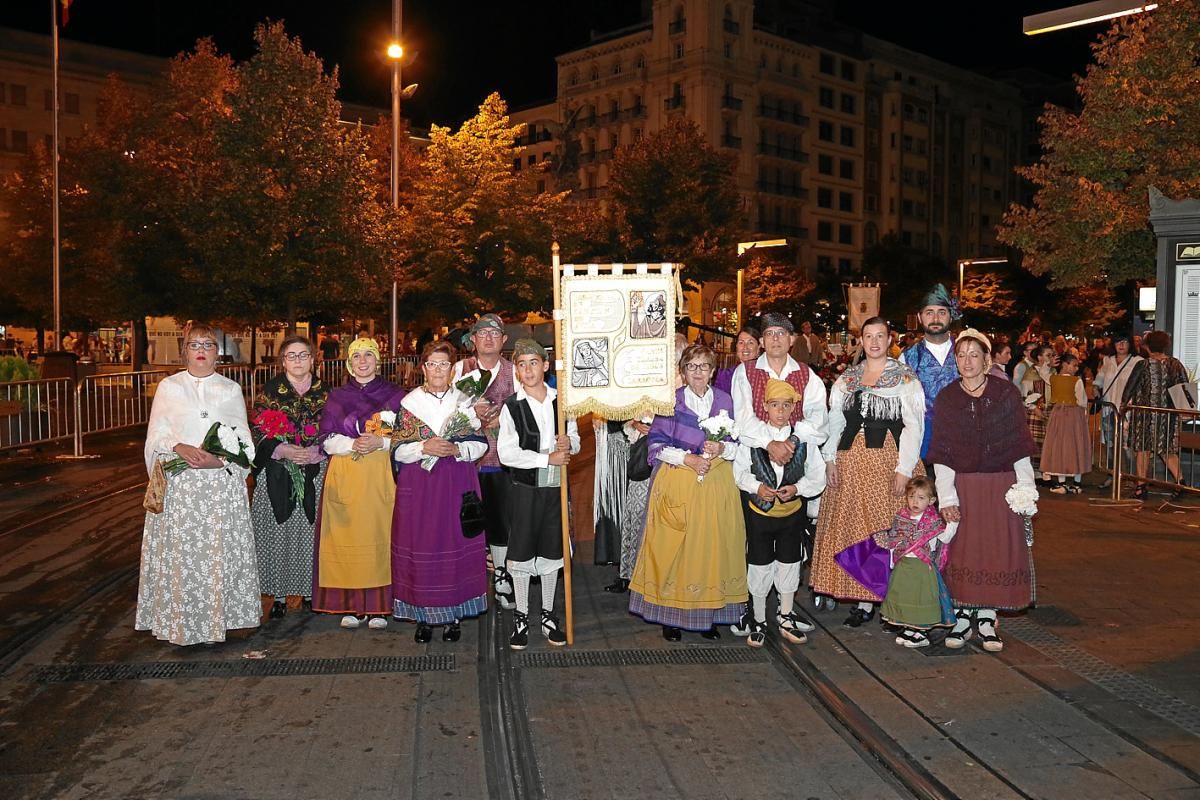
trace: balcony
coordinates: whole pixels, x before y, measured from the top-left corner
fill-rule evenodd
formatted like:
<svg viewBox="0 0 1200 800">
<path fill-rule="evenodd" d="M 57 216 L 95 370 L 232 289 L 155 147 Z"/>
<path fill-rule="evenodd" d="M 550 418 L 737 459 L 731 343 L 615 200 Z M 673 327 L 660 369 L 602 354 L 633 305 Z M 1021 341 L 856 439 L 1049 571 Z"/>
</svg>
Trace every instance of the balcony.
<svg viewBox="0 0 1200 800">
<path fill-rule="evenodd" d="M 598 154 L 594 151 L 590 151 L 588 152 L 580 152 L 578 155 L 578 160 L 579 164 L 586 164 L 595 163 Z"/>
<path fill-rule="evenodd" d="M 801 113 L 785 109 L 778 107 L 761 104 L 758 108 L 758 116 L 804 127 L 808 126 L 810 121 L 809 117 Z"/>
<path fill-rule="evenodd" d="M 601 115 L 601 121 L 609 123 L 614 123 L 618 121 L 620 117 L 620 112 L 616 109 Z"/>
<path fill-rule="evenodd" d="M 808 153 L 795 148 L 786 147 L 760 142 L 758 145 L 758 153 L 764 156 L 788 160 L 798 163 L 807 164 L 811 158 Z"/>
<path fill-rule="evenodd" d="M 675 111 L 685 108 L 685 97 L 681 95 L 666 98 L 664 102 L 666 111 Z"/>
<path fill-rule="evenodd" d="M 681 18 L 669 23 L 668 29 L 669 35 L 675 35 L 684 33 L 686 30 L 686 18 Z"/>
<path fill-rule="evenodd" d="M 807 240 L 809 236 L 807 228 L 779 223 L 770 222 L 760 217 L 758 224 L 759 232 L 765 234 L 779 234 L 791 238 Z"/>
<path fill-rule="evenodd" d="M 801 199 L 807 199 L 809 194 L 807 189 L 791 184 L 767 181 L 758 181 L 756 184 L 758 191 L 770 194 Z"/>
<path fill-rule="evenodd" d="M 743 99 L 730 95 L 726 95 L 721 98 L 721 108 L 734 111 L 741 111 L 743 107 Z"/>
<path fill-rule="evenodd" d="M 595 160 L 600 163 L 606 162 L 611 160 L 614 154 L 614 148 L 611 148 L 595 151 Z"/>
<path fill-rule="evenodd" d="M 516 139 L 516 146 L 523 147 L 542 142 L 550 141 L 552 137 L 549 130 L 539 130 L 533 135 L 526 134 Z"/>
<path fill-rule="evenodd" d="M 734 20 L 730 19 L 723 19 L 723 30 L 727 33 L 735 35 L 740 34 L 740 24 Z"/>
<path fill-rule="evenodd" d="M 740 137 L 728 134 L 724 134 L 721 139 L 721 146 L 723 147 L 735 149 L 740 149 L 742 145 L 742 138 Z"/>
<path fill-rule="evenodd" d="M 625 109 L 621 113 L 623 119 L 633 119 L 646 117 L 646 106 L 639 103 L 638 105 Z"/>
<path fill-rule="evenodd" d="M 574 194 L 581 198 L 590 200 L 603 198 L 608 196 L 609 190 L 606 185 L 601 187 L 588 187 L 575 190 Z"/>
</svg>

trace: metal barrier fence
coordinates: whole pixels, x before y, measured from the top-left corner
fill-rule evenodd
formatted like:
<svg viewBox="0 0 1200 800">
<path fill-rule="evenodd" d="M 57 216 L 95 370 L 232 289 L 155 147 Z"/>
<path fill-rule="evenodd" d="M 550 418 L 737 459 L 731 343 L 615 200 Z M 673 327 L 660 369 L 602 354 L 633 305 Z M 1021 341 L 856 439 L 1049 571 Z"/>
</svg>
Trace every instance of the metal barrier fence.
<svg viewBox="0 0 1200 800">
<path fill-rule="evenodd" d="M 1130 480 L 1136 488 L 1152 486 L 1200 495 L 1196 477 L 1200 474 L 1200 410 L 1130 406 L 1115 418 L 1114 437 L 1120 455 L 1112 465 L 1112 500 L 1119 500 L 1123 483 Z"/>
<path fill-rule="evenodd" d="M 0 383 L 0 451 L 72 439 L 76 458 L 84 456 L 84 436 L 147 424 L 158 382 L 177 371 L 173 369 L 151 370 L 89 375 L 77 381 L 65 378 Z M 256 365 L 220 365 L 219 372 L 239 384 L 247 404 L 251 404 L 265 382 L 280 372 L 278 363 Z M 421 374 L 416 355 L 381 360 L 380 372 L 386 378 L 408 388 L 419 383 Z M 349 378 L 344 359 L 329 359 L 316 363 L 316 374 L 331 387 L 342 386 Z"/>
</svg>

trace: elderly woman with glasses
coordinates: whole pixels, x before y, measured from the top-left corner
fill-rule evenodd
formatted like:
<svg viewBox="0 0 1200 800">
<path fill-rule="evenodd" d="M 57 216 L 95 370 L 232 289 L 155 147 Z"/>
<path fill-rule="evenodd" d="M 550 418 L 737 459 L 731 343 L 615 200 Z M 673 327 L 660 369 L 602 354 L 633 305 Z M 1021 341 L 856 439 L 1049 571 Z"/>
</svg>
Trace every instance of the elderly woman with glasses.
<svg viewBox="0 0 1200 800">
<path fill-rule="evenodd" d="M 395 486 L 389 457 L 390 441 L 383 416 L 398 413 L 404 391 L 378 374 L 380 355 L 378 344 L 371 338 L 358 338 L 349 345 L 347 363 L 351 380 L 329 393 L 319 424 L 319 440 L 331 458 L 323 488 L 315 544 L 312 610 L 342 615 L 341 627 L 354 629 L 368 619 L 370 629 L 384 629 L 392 609 L 392 584 L 390 550 L 391 517 L 395 500 Z"/>
<path fill-rule="evenodd" d="M 698 631 L 707 639 L 719 638 L 718 625 L 739 622 L 747 598 L 746 539 L 739 494 L 731 467 L 738 445 L 723 435 L 718 442 L 701 427 L 701 421 L 722 414 L 733 417 L 733 401 L 728 393 L 710 386 L 715 360 L 714 352 L 703 344 L 688 345 L 678 363 L 685 385 L 677 390 L 674 417 L 656 416 L 649 432 L 648 459 L 654 466 L 644 537 L 630 584 L 630 612 L 661 625 L 667 641 L 680 641 L 682 629 Z"/>
<path fill-rule="evenodd" d="M 313 344 L 303 336 L 290 336 L 284 340 L 278 360 L 283 372 L 267 381 L 254 403 L 253 432 L 256 449 L 254 468 L 256 483 L 252 506 L 261 590 L 265 600 L 273 600 L 272 617 L 283 617 L 288 609 L 299 609 L 305 598 L 311 598 L 316 510 L 320 504 L 326 457 L 318 442 L 319 422 L 330 390 L 313 373 Z"/>
<path fill-rule="evenodd" d="M 485 541 L 481 527 L 465 531 L 461 517 L 464 500 L 472 500 L 482 514 L 479 498 L 480 483 L 475 463 L 488 451 L 488 444 L 470 399 L 450 383 L 456 355 L 454 347 L 444 340 L 428 343 L 422 350 L 423 385 L 408 393 L 402 400 L 394 437 L 398 443 L 392 455 L 399 466 L 391 538 L 393 617 L 416 622 L 415 642 L 430 642 L 433 626 L 442 626 L 442 641 L 455 642 L 461 637 L 460 621 L 486 611 L 487 578 Z"/>
<path fill-rule="evenodd" d="M 151 475 L 157 463 L 181 458 L 188 468 L 168 477 L 162 511 L 145 515 L 135 630 L 151 630 L 156 638 L 180 645 L 225 641 L 227 630 L 257 627 L 261 613 L 253 531 L 245 482 L 248 470 L 202 449 L 203 440 L 215 422 L 230 427 L 245 445 L 248 456 L 254 458 L 244 399 L 237 383 L 215 373 L 218 350 L 213 328 L 202 323 L 192 324 L 183 343 L 187 369 L 161 380 L 156 391 L 147 430 L 145 461 Z"/>
</svg>

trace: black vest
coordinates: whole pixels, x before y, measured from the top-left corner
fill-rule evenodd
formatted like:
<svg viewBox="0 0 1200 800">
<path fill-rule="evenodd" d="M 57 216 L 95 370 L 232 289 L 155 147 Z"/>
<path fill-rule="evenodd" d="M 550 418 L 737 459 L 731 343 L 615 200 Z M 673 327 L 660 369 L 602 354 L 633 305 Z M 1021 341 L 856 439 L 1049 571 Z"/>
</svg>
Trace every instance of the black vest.
<svg viewBox="0 0 1200 800">
<path fill-rule="evenodd" d="M 787 440 L 795 446 L 793 458 L 784 466 L 782 481 L 776 486 L 776 476 L 767 448 L 750 448 L 751 471 L 754 477 L 772 489 L 795 484 L 804 476 L 807 451 L 807 443 L 801 441 L 794 435 Z M 765 512 L 770 510 L 776 501 L 764 501 L 755 494 L 743 492 L 743 496 L 752 504 Z"/>
<path fill-rule="evenodd" d="M 526 399 L 520 398 L 514 393 L 505 400 L 505 406 L 511 415 L 521 449 L 540 453 L 541 432 L 532 409 Z M 537 486 L 536 469 L 523 469 L 504 466 L 504 470 L 508 473 L 514 482 L 530 486 Z M 555 415 L 557 419 L 557 398 L 552 403 Z"/>
</svg>

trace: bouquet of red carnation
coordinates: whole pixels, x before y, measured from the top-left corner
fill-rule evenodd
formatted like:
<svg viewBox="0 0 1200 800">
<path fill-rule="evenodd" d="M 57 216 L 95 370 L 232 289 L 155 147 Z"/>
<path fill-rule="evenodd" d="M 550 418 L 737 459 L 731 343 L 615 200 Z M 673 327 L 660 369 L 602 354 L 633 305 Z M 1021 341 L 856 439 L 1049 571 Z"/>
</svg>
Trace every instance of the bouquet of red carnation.
<svg viewBox="0 0 1200 800">
<path fill-rule="evenodd" d="M 284 443 L 293 443 L 298 446 L 302 446 L 303 437 L 286 413 L 280 410 L 262 409 L 251 420 L 251 424 L 267 439 L 272 439 Z M 297 505 L 302 505 L 305 492 L 305 480 L 303 470 L 294 462 L 288 459 L 280 459 L 282 465 L 288 473 L 291 483 L 291 496 Z M 308 428 L 313 428 L 311 437 L 315 439 L 316 426 L 306 425 L 304 433 L 308 433 Z"/>
</svg>

